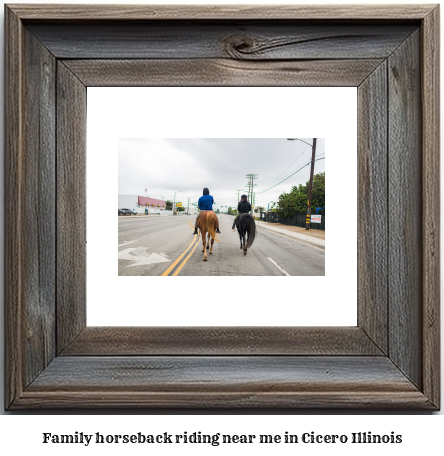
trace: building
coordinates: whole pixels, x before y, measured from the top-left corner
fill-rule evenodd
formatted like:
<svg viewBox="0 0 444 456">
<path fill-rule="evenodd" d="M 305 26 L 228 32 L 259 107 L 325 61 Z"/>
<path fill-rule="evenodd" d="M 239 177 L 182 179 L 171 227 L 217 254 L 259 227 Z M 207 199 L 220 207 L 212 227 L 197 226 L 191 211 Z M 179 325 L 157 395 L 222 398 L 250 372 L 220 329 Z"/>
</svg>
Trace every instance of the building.
<svg viewBox="0 0 444 456">
<path fill-rule="evenodd" d="M 144 213 L 147 208 L 149 214 L 150 213 L 158 213 L 162 212 L 166 210 L 166 202 L 162 200 L 147 197 L 139 196 L 138 197 L 138 201 L 139 209 L 143 209 L 142 210 Z"/>
<path fill-rule="evenodd" d="M 146 213 L 147 210 L 149 214 L 158 214 L 165 213 L 163 214 L 171 213 L 171 211 L 166 211 L 166 202 L 162 200 L 146 197 L 135 195 L 118 195 L 118 208 L 120 209 L 125 208 L 133 210 L 135 212 L 142 214 Z"/>
</svg>

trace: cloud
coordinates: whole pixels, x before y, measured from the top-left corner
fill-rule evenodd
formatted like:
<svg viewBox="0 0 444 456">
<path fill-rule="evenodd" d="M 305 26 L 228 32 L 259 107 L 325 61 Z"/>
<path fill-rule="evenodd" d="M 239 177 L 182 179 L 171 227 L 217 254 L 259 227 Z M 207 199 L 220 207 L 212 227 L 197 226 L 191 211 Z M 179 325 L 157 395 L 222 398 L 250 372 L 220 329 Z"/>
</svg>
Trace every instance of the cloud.
<svg viewBox="0 0 444 456">
<path fill-rule="evenodd" d="M 208 187 L 218 204 L 229 205 L 237 204 L 237 190 L 241 189 L 241 193 L 247 193 L 247 174 L 252 173 L 258 174 L 255 191 L 260 192 L 277 183 L 311 159 L 311 148 L 302 142 L 288 141 L 284 138 L 254 139 L 208 139 L 202 138 L 172 139 L 125 138 L 119 140 L 118 174 L 120 194 L 145 194 L 145 187 L 150 197 L 172 199 L 175 192 L 183 191 L 176 195 L 176 201 L 187 201 L 188 197 L 200 197 L 204 187 Z M 277 201 L 279 194 L 290 191 L 292 186 L 304 183 L 309 179 L 309 165 L 304 170 L 271 190 L 257 195 L 256 200 L 257 204 L 266 205 L 266 201 Z M 325 171 L 324 160 L 316 163 L 315 172 Z M 325 152 L 323 140 L 318 140 L 318 155 Z"/>
</svg>

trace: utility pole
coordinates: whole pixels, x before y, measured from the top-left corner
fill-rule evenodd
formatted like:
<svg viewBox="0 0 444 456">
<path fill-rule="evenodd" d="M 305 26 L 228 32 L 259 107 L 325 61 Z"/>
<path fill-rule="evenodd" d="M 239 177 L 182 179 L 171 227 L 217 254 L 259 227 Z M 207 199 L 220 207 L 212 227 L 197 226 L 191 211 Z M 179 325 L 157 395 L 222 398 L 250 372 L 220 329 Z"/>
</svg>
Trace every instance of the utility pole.
<svg viewBox="0 0 444 456">
<path fill-rule="evenodd" d="M 249 190 L 248 191 L 248 198 L 251 205 L 251 200 L 253 196 L 253 187 L 259 185 L 253 183 L 254 179 L 256 179 L 258 178 L 258 174 L 247 174 L 246 177 L 250 179 L 248 183 Z M 253 207 L 252 205 L 251 214 L 252 216 L 253 214 Z"/>
<path fill-rule="evenodd" d="M 311 169 L 310 173 L 309 194 L 308 206 L 307 213 L 306 226 L 306 230 L 310 230 L 311 211 L 312 189 L 313 184 L 314 168 L 315 159 L 316 151 L 316 144 L 317 138 L 313 138 L 312 153 Z"/>
<path fill-rule="evenodd" d="M 181 192 L 183 191 L 176 191 L 174 194 L 173 210 L 173 215 L 175 214 L 176 210 L 176 193 Z"/>
<path fill-rule="evenodd" d="M 242 189 L 236 189 L 238 197 L 237 199 L 238 205 L 240 201 L 239 193 L 243 191 L 243 189 Z M 239 206 L 236 206 L 236 214 L 237 212 L 237 207 Z"/>
</svg>

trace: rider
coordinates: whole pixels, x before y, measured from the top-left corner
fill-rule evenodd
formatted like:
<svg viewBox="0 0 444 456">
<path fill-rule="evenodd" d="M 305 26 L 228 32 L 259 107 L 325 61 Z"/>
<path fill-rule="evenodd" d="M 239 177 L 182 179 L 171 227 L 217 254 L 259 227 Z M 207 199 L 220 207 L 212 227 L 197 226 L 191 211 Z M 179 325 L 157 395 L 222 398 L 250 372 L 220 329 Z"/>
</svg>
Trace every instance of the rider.
<svg viewBox="0 0 444 456">
<path fill-rule="evenodd" d="M 238 213 L 233 221 L 232 230 L 233 232 L 235 227 L 237 221 L 238 221 L 240 214 L 249 213 L 251 210 L 251 205 L 248 201 L 246 195 L 241 195 L 241 200 L 238 204 Z"/>
<path fill-rule="evenodd" d="M 200 197 L 198 201 L 198 206 L 201 212 L 202 211 L 212 211 L 213 209 L 214 199 L 209 193 L 209 189 L 204 187 L 203 192 L 203 196 Z M 201 214 L 199 212 L 198 214 L 195 223 L 195 230 L 193 234 L 198 234 L 197 230 L 198 226 L 198 221 Z M 219 224 L 216 229 L 216 233 L 221 233 L 219 230 Z"/>
</svg>

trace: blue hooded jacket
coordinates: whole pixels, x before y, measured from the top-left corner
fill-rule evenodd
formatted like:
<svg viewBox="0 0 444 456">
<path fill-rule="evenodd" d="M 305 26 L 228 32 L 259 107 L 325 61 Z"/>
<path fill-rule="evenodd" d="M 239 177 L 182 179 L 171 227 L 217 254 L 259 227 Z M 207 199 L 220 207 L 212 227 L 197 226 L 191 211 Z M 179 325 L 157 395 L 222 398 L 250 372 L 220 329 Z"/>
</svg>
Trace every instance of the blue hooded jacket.
<svg viewBox="0 0 444 456">
<path fill-rule="evenodd" d="M 203 196 L 199 198 L 198 202 L 198 206 L 201 211 L 209 210 L 213 210 L 214 198 L 210 195 L 209 194 L 209 189 L 204 187 L 203 192 Z"/>
</svg>

